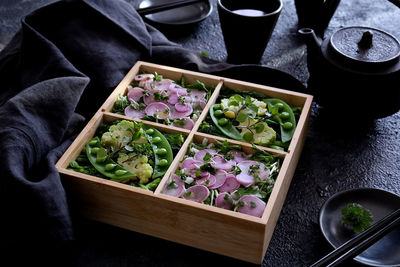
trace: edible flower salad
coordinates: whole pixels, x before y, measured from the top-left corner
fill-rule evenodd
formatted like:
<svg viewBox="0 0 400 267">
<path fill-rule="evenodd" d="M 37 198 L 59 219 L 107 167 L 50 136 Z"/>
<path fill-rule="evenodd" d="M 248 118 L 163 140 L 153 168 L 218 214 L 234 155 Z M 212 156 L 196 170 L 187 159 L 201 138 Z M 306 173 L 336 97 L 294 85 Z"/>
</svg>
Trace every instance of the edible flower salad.
<svg viewBox="0 0 400 267">
<path fill-rule="evenodd" d="M 249 155 L 241 151 L 241 147 L 237 145 L 232 145 L 226 141 L 207 145 L 207 138 L 202 144 L 191 143 L 189 147 L 188 152 L 180 164 L 178 170 L 170 177 L 165 186 L 163 193 L 169 195 L 185 199 L 247 214 L 258 217 L 262 216 L 268 198 L 272 190 L 276 178 L 279 172 L 281 164 L 281 160 L 280 156 L 271 154 L 255 147 L 256 153 Z"/>
<path fill-rule="evenodd" d="M 174 152 L 181 147 L 185 139 L 183 135 L 179 134 L 171 134 L 161 133 L 156 129 L 141 123 L 133 122 L 125 120 L 121 120 L 108 124 L 104 124 L 100 126 L 95 136 L 86 145 L 78 158 L 69 164 L 69 169 L 79 172 L 96 176 L 154 191 L 161 179 L 172 162 Z"/>
<path fill-rule="evenodd" d="M 208 100 L 213 90 L 208 88 L 202 82 L 198 81 L 192 84 L 186 84 L 182 75 L 181 81 L 175 81 L 168 79 L 164 79 L 162 75 L 155 73 L 153 74 L 142 74 L 136 75 L 134 80 L 128 87 L 128 92 L 126 96 L 120 95 L 113 107 L 113 112 L 125 115 L 129 117 L 134 118 L 154 121 L 190 130 L 192 129 L 201 112 L 205 107 Z"/>
<path fill-rule="evenodd" d="M 211 106 L 210 111 L 206 119 L 200 126 L 199 131 L 202 132 L 230 138 L 280 150 L 287 150 L 295 130 L 298 117 L 301 111 L 300 108 L 290 106 L 282 100 L 274 98 L 268 98 L 264 95 L 256 92 L 244 91 L 235 91 L 228 88 L 223 88 L 215 104 Z"/>
</svg>

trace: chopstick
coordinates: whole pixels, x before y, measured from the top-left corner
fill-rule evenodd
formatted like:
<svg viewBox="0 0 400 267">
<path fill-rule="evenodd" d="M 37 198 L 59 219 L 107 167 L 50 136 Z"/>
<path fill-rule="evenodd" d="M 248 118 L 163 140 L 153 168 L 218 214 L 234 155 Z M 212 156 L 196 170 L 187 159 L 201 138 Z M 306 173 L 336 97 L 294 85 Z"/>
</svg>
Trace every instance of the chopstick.
<svg viewBox="0 0 400 267">
<path fill-rule="evenodd" d="M 316 267 L 327 266 L 332 267 L 337 265 L 350 258 L 353 258 L 369 247 L 380 239 L 386 234 L 393 230 L 396 226 L 400 225 L 400 209 L 398 209 L 374 224 L 369 228 L 355 237 L 351 239 L 328 254 L 310 266 L 311 267 Z"/>
<path fill-rule="evenodd" d="M 141 15 L 145 15 L 149 14 L 163 11 L 184 6 L 193 4 L 204 1 L 205 0 L 179 0 L 181 1 L 169 2 L 144 8 L 137 9 L 137 12 Z"/>
</svg>

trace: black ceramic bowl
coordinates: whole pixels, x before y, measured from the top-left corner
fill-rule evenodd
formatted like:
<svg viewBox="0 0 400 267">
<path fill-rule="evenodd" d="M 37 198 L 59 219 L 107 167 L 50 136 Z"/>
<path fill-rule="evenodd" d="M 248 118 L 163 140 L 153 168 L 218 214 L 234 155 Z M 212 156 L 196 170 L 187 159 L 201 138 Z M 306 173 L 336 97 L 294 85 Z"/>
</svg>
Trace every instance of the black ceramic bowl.
<svg viewBox="0 0 400 267">
<path fill-rule="evenodd" d="M 341 211 L 348 203 L 359 203 L 364 207 L 371 211 L 375 222 L 380 220 L 390 213 L 400 208 L 400 196 L 384 190 L 371 188 L 362 188 L 358 189 L 354 189 L 341 192 L 334 195 L 325 202 L 320 211 L 319 222 L 322 233 L 328 242 L 335 248 L 341 245 L 353 237 L 356 234 L 343 225 L 341 218 Z M 353 259 L 358 262 L 369 266 L 390 267 L 400 267 L 400 227 L 397 228 L 385 236 L 380 240 L 355 258 Z"/>
</svg>

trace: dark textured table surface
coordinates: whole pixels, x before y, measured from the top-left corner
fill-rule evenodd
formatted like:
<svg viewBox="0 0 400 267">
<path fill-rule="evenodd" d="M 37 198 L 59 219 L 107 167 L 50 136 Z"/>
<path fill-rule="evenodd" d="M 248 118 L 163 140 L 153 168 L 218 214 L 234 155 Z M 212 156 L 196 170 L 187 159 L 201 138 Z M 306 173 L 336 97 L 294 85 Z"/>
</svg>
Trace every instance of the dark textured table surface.
<svg viewBox="0 0 400 267">
<path fill-rule="evenodd" d="M 264 259 L 263 266 L 307 266 L 331 250 L 320 232 L 318 222 L 319 209 L 330 196 L 340 191 L 353 188 L 368 187 L 385 189 L 400 195 L 400 112 L 388 117 L 377 120 L 367 125 L 357 125 L 357 119 L 350 115 L 341 121 L 350 121 L 353 127 L 327 120 L 319 106 L 314 103 L 308 136 L 276 228 Z M 77 228 L 79 242 L 74 244 L 71 254 L 65 255 L 69 266 L 196 266 L 213 265 L 220 261 L 229 266 L 246 266 L 247 263 L 166 241 L 113 227 L 82 220 Z M 308 78 L 306 62 L 306 47 L 297 35 L 297 18 L 293 0 L 283 0 L 284 8 L 262 59 L 262 64 L 284 71 L 291 74 L 305 84 Z M 376 27 L 387 31 L 400 39 L 400 10 L 387 1 L 342 0 L 326 32 L 327 36 L 342 26 L 360 25 Z M 168 38 L 190 49 L 207 52 L 213 59 L 224 61 L 226 54 L 218 19 L 215 1 L 213 1 L 214 10 L 211 16 L 194 27 L 184 30 L 162 29 Z M 54 0 L 1 0 L 0 5 L 0 50 L 5 46 L 20 26 L 20 19 L 33 10 Z M 38 253 L 36 257 L 44 256 Z"/>
</svg>

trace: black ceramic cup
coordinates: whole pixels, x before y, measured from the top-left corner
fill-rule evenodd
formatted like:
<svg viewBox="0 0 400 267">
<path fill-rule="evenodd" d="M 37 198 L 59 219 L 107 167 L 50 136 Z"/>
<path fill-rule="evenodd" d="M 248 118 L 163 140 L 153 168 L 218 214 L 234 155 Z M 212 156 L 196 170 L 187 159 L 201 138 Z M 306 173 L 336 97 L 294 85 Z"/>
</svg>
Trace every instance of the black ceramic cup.
<svg viewBox="0 0 400 267">
<path fill-rule="evenodd" d="M 256 64 L 260 62 L 274 28 L 281 12 L 282 4 L 282 0 L 218 0 L 218 10 L 221 27 L 228 56 L 227 61 L 231 63 L 252 63 Z"/>
</svg>

